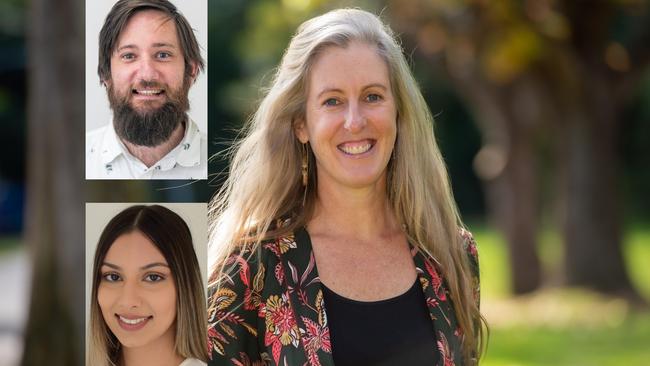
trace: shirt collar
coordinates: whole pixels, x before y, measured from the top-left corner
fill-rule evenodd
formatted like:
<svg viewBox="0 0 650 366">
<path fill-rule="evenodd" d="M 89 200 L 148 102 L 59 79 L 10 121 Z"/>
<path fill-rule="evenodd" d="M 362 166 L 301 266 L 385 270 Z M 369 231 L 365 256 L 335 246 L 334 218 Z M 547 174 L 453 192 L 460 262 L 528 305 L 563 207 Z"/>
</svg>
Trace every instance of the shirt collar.
<svg viewBox="0 0 650 366">
<path fill-rule="evenodd" d="M 200 145 L 201 135 L 195 122 L 188 117 L 188 123 L 185 129 L 184 136 L 180 143 L 152 167 L 161 170 L 167 170 L 171 169 L 177 164 L 187 167 L 191 167 L 200 164 Z M 118 137 L 114 129 L 114 125 L 111 121 L 103 138 L 101 148 L 101 160 L 104 165 L 109 164 L 122 155 L 128 159 L 139 161 L 137 158 L 130 154 L 127 148 Z"/>
<path fill-rule="evenodd" d="M 103 134 L 103 138 L 101 146 L 101 160 L 104 165 L 108 164 L 112 162 L 119 156 L 125 153 L 128 154 L 128 150 L 126 148 L 119 139 L 116 134 L 112 120 L 107 127 L 105 133 Z"/>
<path fill-rule="evenodd" d="M 194 121 L 188 118 L 188 125 L 185 131 L 185 135 L 181 143 L 173 150 L 179 149 L 175 162 L 182 166 L 189 167 L 195 166 L 200 164 L 201 155 L 200 151 L 201 145 L 201 135 L 199 132 L 198 127 Z"/>
</svg>

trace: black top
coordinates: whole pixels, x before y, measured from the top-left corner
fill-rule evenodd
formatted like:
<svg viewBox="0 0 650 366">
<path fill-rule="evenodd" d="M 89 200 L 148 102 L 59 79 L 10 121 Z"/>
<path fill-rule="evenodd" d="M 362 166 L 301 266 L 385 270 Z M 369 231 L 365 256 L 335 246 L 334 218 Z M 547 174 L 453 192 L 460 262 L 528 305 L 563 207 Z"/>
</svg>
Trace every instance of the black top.
<svg viewBox="0 0 650 366">
<path fill-rule="evenodd" d="M 405 293 L 393 298 L 379 301 L 367 302 L 353 300 L 342 297 L 323 285 L 324 302 L 326 307 L 334 362 L 336 366 L 356 365 L 436 365 L 440 359 L 436 347 L 436 337 L 419 280 L 417 278 L 412 287 Z"/>
</svg>

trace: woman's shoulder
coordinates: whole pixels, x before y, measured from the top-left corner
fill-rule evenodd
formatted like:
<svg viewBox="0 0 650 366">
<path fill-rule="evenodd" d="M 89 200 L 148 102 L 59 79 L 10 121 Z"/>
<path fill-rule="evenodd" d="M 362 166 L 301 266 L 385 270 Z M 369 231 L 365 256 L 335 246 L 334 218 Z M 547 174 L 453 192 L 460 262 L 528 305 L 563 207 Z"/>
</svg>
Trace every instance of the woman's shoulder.
<svg viewBox="0 0 650 366">
<path fill-rule="evenodd" d="M 293 229 L 290 219 L 278 219 L 273 222 L 267 230 L 263 234 L 259 244 L 255 241 L 243 245 L 237 248 L 231 255 L 231 257 L 238 257 L 245 258 L 246 261 L 257 262 L 266 262 L 269 256 L 278 258 L 289 251 L 298 247 L 296 240 L 296 234 L 301 229 Z"/>
<path fill-rule="evenodd" d="M 471 260 L 477 264 L 478 264 L 478 251 L 476 242 L 471 232 L 466 229 L 462 227 L 459 230 L 459 236 L 461 237 L 464 250 L 467 252 Z"/>
<path fill-rule="evenodd" d="M 250 339 L 256 339 L 264 324 L 264 320 L 260 323 L 260 314 L 264 314 L 264 291 L 273 289 L 274 283 L 273 279 L 282 276 L 281 259 L 283 254 L 297 247 L 293 231 L 285 230 L 284 232 L 276 231 L 275 235 L 270 235 L 260 242 L 253 245 L 243 245 L 235 249 L 223 264 L 223 269 L 214 273 L 208 291 L 208 333 L 210 352 L 213 360 L 223 361 L 226 355 L 239 355 L 241 351 L 248 355 L 258 354 L 257 342 Z M 282 223 L 276 223 L 276 228 Z"/>
<path fill-rule="evenodd" d="M 254 290 L 250 287 L 261 287 L 270 268 L 273 272 L 284 254 L 298 247 L 294 231 L 288 229 L 288 221 L 278 221 L 273 224 L 260 242 L 245 243 L 235 247 L 220 266 L 213 271 L 209 283 L 209 296 L 215 295 L 216 289 L 230 289 L 236 293 Z"/>
<path fill-rule="evenodd" d="M 204 362 L 194 358 L 188 358 L 184 360 L 179 366 L 205 366 L 208 365 Z"/>
<path fill-rule="evenodd" d="M 291 228 L 290 224 L 290 220 L 275 220 L 264 233 L 261 240 L 252 239 L 256 236 L 251 235 L 251 239 L 235 246 L 224 261 L 222 274 L 233 274 L 233 270 L 239 272 L 239 268 L 245 267 L 246 271 L 255 270 L 262 264 L 268 263 L 269 259 L 278 258 L 291 249 L 297 248 L 294 232 Z M 214 282 L 217 278 L 211 278 L 209 282 Z M 215 271 L 213 275 L 219 271 Z"/>
<path fill-rule="evenodd" d="M 459 234 L 462 239 L 463 246 L 467 254 L 471 271 L 471 279 L 473 296 L 476 303 L 480 308 L 480 270 L 479 263 L 478 250 L 476 242 L 472 234 L 468 230 L 464 228 L 460 228 Z"/>
</svg>

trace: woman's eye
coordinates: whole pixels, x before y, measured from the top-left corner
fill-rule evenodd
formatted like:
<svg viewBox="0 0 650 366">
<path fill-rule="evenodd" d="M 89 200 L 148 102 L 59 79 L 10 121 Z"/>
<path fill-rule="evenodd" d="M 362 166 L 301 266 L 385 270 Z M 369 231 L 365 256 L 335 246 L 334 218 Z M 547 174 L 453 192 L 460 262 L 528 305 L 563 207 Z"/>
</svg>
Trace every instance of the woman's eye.
<svg viewBox="0 0 650 366">
<path fill-rule="evenodd" d="M 103 280 L 107 281 L 108 282 L 116 282 L 120 280 L 121 279 L 119 275 L 115 273 L 107 273 L 102 275 Z"/>
<path fill-rule="evenodd" d="M 145 276 L 144 280 L 148 282 L 158 282 L 164 280 L 164 277 L 158 274 L 149 274 Z"/>
<path fill-rule="evenodd" d="M 339 104 L 338 100 L 334 98 L 328 98 L 323 104 L 326 106 L 335 106 Z"/>
<path fill-rule="evenodd" d="M 131 60 L 135 58 L 135 54 L 131 53 L 126 53 L 121 56 L 121 58 L 124 60 Z"/>
<path fill-rule="evenodd" d="M 370 102 L 376 102 L 380 100 L 381 100 L 381 96 L 377 94 L 370 94 L 365 98 Z"/>
</svg>

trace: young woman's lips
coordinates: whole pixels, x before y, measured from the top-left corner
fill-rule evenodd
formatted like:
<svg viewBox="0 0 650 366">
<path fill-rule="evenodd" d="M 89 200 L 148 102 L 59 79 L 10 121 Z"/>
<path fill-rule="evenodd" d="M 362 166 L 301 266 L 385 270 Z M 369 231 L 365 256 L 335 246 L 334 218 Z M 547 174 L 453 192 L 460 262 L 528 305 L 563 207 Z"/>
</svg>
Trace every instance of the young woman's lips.
<svg viewBox="0 0 650 366">
<path fill-rule="evenodd" d="M 117 319 L 118 323 L 123 330 L 130 331 L 136 331 L 142 329 L 148 322 L 152 317 L 150 316 L 143 316 L 145 317 L 127 315 L 129 316 L 124 316 L 116 314 Z"/>
<path fill-rule="evenodd" d="M 351 141 L 345 142 L 337 145 L 338 150 L 342 152 L 347 155 L 354 156 L 358 156 L 366 153 L 372 149 L 376 142 L 376 140 L 370 139 L 363 139 L 365 140 Z"/>
</svg>

